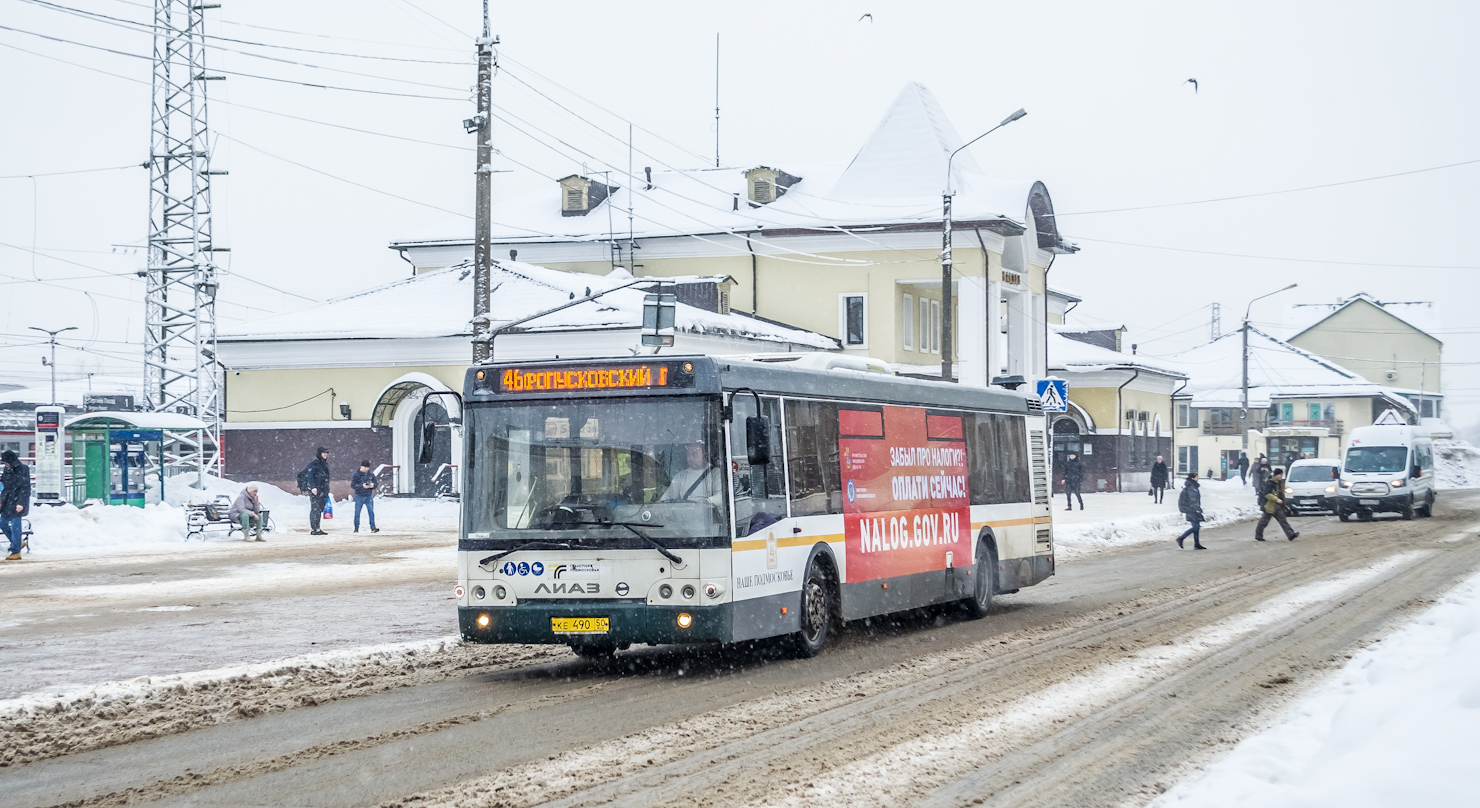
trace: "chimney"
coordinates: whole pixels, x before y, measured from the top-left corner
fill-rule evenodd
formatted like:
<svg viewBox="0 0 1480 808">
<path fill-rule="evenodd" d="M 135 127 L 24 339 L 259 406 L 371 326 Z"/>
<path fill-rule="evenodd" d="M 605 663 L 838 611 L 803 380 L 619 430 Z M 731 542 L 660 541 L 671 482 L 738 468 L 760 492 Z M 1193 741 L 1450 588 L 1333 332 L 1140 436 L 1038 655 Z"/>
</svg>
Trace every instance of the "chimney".
<svg viewBox="0 0 1480 808">
<path fill-rule="evenodd" d="M 745 172 L 748 201 L 752 207 L 758 207 L 773 202 L 785 193 L 791 186 L 801 181 L 801 177 L 794 176 L 778 169 L 765 166 L 759 166 Z"/>
<path fill-rule="evenodd" d="M 609 186 L 580 175 L 571 175 L 557 181 L 561 188 L 561 211 L 563 216 L 583 216 L 597 207 L 616 190 L 618 186 Z"/>
<path fill-rule="evenodd" d="M 654 187 L 652 181 L 652 168 L 649 166 L 644 168 L 646 183 L 645 190 L 650 190 Z"/>
</svg>

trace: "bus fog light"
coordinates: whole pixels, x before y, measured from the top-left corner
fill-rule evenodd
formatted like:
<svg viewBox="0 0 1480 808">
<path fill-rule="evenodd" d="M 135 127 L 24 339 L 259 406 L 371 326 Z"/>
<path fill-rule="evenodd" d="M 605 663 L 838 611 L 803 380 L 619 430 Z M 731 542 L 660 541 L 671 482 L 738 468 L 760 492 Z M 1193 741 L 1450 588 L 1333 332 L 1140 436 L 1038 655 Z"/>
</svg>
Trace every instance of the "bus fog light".
<svg viewBox="0 0 1480 808">
<path fill-rule="evenodd" d="M 486 614 L 480 614 L 477 619 L 477 625 L 481 628 L 487 628 L 490 624 L 490 615 Z"/>
<path fill-rule="evenodd" d="M 484 588 L 480 586 L 476 586 L 473 591 L 474 598 L 480 600 L 485 598 L 486 592 Z"/>
<path fill-rule="evenodd" d="M 661 599 L 665 599 L 672 598 L 673 590 L 669 584 L 664 584 L 659 587 L 658 593 Z"/>
<path fill-rule="evenodd" d="M 495 599 L 502 601 L 507 597 L 507 591 L 503 585 L 496 585 L 493 591 Z"/>
<path fill-rule="evenodd" d="M 457 585 L 454 589 L 454 597 L 459 600 L 463 598 L 466 591 L 463 585 Z"/>
<path fill-rule="evenodd" d="M 704 591 L 707 597 L 712 598 L 719 598 L 724 592 L 724 587 L 720 584 L 712 582 L 705 584 Z"/>
<path fill-rule="evenodd" d="M 677 624 L 680 629 L 688 629 L 692 624 L 693 620 L 691 615 L 687 613 L 680 613 L 677 617 Z"/>
<path fill-rule="evenodd" d="M 696 591 L 692 585 L 685 585 L 682 590 L 682 597 L 685 599 L 692 599 L 695 597 Z"/>
</svg>

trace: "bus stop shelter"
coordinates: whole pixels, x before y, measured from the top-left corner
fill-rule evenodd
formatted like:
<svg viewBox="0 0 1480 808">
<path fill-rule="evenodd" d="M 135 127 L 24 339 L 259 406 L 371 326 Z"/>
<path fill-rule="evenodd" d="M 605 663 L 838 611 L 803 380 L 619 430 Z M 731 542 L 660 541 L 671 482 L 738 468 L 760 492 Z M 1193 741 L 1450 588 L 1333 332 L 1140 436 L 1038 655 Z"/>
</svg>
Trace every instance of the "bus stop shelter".
<svg viewBox="0 0 1480 808">
<path fill-rule="evenodd" d="M 66 429 L 71 438 L 71 500 L 74 505 L 93 503 L 142 507 L 162 500 L 171 442 L 193 433 L 196 440 L 202 439 L 208 426 L 202 421 L 189 415 L 158 412 L 97 412 L 79 416 L 68 422 Z"/>
</svg>

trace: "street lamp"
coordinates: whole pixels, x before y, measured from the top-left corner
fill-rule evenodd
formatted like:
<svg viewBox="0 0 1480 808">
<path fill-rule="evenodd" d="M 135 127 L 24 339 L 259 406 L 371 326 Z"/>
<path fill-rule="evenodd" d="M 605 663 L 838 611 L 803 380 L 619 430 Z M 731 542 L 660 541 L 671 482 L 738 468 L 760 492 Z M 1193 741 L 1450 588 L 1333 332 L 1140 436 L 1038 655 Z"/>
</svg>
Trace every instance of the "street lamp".
<svg viewBox="0 0 1480 808">
<path fill-rule="evenodd" d="M 51 354 L 49 363 L 51 370 L 51 403 L 53 406 L 57 405 L 56 386 L 56 369 L 55 352 L 57 344 L 57 335 L 64 332 L 72 330 L 77 330 L 77 327 L 67 327 L 56 330 L 50 330 L 38 327 L 32 326 L 28 329 L 40 331 L 49 335 L 49 339 L 51 348 Z"/>
<path fill-rule="evenodd" d="M 1274 295 L 1297 287 L 1298 283 L 1292 283 L 1287 286 L 1255 298 L 1249 301 L 1241 326 L 1242 336 L 1242 372 L 1240 424 L 1242 439 L 1242 449 L 1246 455 L 1249 447 L 1247 423 L 1249 402 L 1249 340 L 1250 314 L 1252 303 Z"/>
<path fill-rule="evenodd" d="M 953 339 L 952 327 L 953 313 L 952 286 L 952 200 L 953 196 L 951 168 L 954 158 L 959 152 L 1000 128 L 1027 115 L 1025 109 L 1018 109 L 995 126 L 953 151 L 948 157 L 945 188 L 943 192 L 943 248 L 941 256 L 942 271 L 941 378 L 946 381 L 952 380 L 952 363 Z"/>
</svg>

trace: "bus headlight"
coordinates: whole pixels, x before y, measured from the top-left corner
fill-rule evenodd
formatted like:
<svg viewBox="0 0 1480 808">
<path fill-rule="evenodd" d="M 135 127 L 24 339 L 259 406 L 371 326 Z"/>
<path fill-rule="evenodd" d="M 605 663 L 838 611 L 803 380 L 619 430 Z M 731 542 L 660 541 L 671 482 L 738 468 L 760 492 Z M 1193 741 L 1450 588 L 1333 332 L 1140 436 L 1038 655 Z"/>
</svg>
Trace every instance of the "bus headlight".
<svg viewBox="0 0 1480 808">
<path fill-rule="evenodd" d="M 481 628 L 488 628 L 490 624 L 490 616 L 485 613 L 479 615 L 476 621 L 478 626 Z"/>
<path fill-rule="evenodd" d="M 718 583 L 711 582 L 705 584 L 704 589 L 706 596 L 712 599 L 720 597 L 724 592 L 724 586 Z"/>
<path fill-rule="evenodd" d="M 1352 481 L 1347 479 L 1343 479 L 1339 481 L 1342 488 L 1352 488 Z"/>
<path fill-rule="evenodd" d="M 1329 494 L 1333 494 L 1336 492 L 1337 488 L 1334 484 L 1325 488 L 1325 493 Z"/>
<path fill-rule="evenodd" d="M 1391 486 L 1395 488 L 1399 488 L 1405 485 L 1405 479 L 1396 479 L 1391 481 Z"/>
<path fill-rule="evenodd" d="M 695 597 L 696 591 L 692 585 L 686 585 L 681 589 L 683 599 L 692 599 Z"/>
<path fill-rule="evenodd" d="M 672 597 L 673 589 L 671 585 L 665 584 L 661 584 L 658 590 L 659 597 L 663 599 L 668 599 Z"/>
<path fill-rule="evenodd" d="M 507 591 L 503 585 L 495 585 L 493 591 L 495 599 L 502 601 L 506 599 Z"/>
<path fill-rule="evenodd" d="M 693 619 L 691 615 L 687 613 L 680 613 L 677 617 L 677 624 L 680 629 L 687 629 L 692 625 Z"/>
<path fill-rule="evenodd" d="M 454 587 L 454 595 L 455 599 L 461 600 L 464 596 L 466 591 L 464 587 L 460 584 Z"/>
<path fill-rule="evenodd" d="M 474 598 L 480 600 L 484 599 L 486 595 L 486 590 L 481 586 L 476 586 L 473 591 Z"/>
<path fill-rule="evenodd" d="M 1284 490 L 1287 495 L 1292 494 L 1294 494 L 1294 489 L 1291 487 L 1287 486 Z"/>
</svg>

